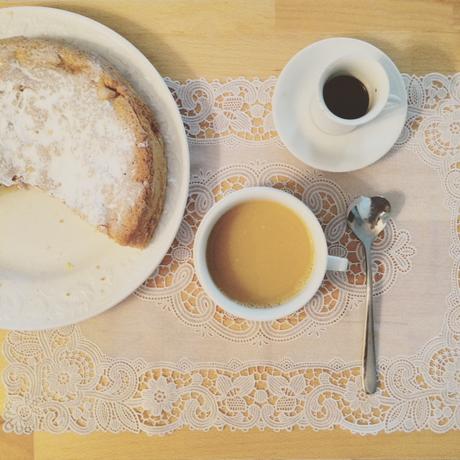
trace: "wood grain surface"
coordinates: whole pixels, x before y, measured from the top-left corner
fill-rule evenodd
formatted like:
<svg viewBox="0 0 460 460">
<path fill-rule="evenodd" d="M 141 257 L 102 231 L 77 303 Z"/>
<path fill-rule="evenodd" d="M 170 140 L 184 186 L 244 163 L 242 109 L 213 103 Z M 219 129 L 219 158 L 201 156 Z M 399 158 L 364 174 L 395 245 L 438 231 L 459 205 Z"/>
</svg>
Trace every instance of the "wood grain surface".
<svg viewBox="0 0 460 460">
<path fill-rule="evenodd" d="M 460 1 L 456 0 L 351 0 L 233 0 L 229 1 L 207 0 L 74 0 L 25 2 L 0 0 L 0 6 L 35 5 L 50 6 L 67 9 L 93 18 L 116 30 L 136 45 L 154 64 L 162 75 L 181 80 L 200 77 L 221 79 L 240 76 L 264 78 L 278 73 L 293 54 L 313 41 L 332 36 L 348 36 L 368 40 L 388 53 L 403 72 L 422 74 L 434 71 L 452 73 L 460 71 Z M 359 436 L 340 430 L 319 432 L 295 430 L 281 433 L 253 430 L 247 433 L 214 430 L 206 433 L 183 430 L 165 437 L 148 437 L 144 435 L 96 433 L 84 436 L 71 434 L 57 435 L 37 433 L 32 436 L 17 436 L 0 432 L 0 460 L 131 459 L 304 459 L 317 458 L 380 459 L 401 458 L 434 459 L 460 459 L 460 432 L 438 435 L 431 432 L 383 434 L 375 436 Z M 0 384 L 0 406 L 4 401 L 4 387 Z M 6 364 L 0 355 L 0 372 Z M 5 332 L 0 331 L 0 341 L 5 337 Z"/>
</svg>

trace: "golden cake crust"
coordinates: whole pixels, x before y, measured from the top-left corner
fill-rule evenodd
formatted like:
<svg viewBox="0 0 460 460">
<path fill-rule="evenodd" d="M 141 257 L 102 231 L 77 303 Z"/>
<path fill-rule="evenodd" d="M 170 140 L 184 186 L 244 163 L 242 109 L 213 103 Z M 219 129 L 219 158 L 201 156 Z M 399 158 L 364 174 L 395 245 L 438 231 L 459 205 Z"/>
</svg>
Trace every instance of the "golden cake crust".
<svg viewBox="0 0 460 460">
<path fill-rule="evenodd" d="M 61 74 L 67 74 L 90 79 L 92 84 L 97 85 L 96 92 L 98 98 L 109 102 L 113 108 L 119 121 L 134 137 L 135 141 L 132 146 L 132 169 L 130 173 L 134 185 L 140 189 L 128 210 L 120 215 L 115 212 L 107 213 L 106 221 L 97 223 L 97 227 L 120 244 L 143 248 L 150 242 L 163 208 L 167 176 L 167 167 L 163 142 L 153 115 L 150 109 L 137 95 L 130 85 L 113 66 L 96 56 L 59 41 L 44 39 L 32 39 L 20 37 L 6 39 L 0 40 L 0 80 L 2 75 L 1 67 L 15 62 L 25 69 L 40 67 L 53 70 Z M 72 208 L 82 216 L 87 217 L 77 206 Z M 19 181 L 27 185 L 27 179 L 20 176 Z M 0 158 L 2 156 L 0 139 Z M 95 75 L 95 64 L 98 70 Z"/>
</svg>

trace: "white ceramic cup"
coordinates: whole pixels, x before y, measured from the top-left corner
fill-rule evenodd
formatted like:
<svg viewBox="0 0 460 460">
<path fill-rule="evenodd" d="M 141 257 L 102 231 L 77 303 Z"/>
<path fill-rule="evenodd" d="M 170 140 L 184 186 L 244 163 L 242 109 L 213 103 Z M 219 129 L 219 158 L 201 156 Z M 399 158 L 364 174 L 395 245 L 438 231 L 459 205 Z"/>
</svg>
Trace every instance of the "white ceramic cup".
<svg viewBox="0 0 460 460">
<path fill-rule="evenodd" d="M 288 193 L 273 188 L 263 187 L 252 187 L 233 192 L 214 205 L 202 220 L 195 237 L 194 248 L 194 258 L 196 273 L 202 286 L 214 302 L 233 315 L 250 320 L 267 321 L 278 319 L 294 312 L 306 304 L 314 295 L 319 288 L 327 270 L 338 271 L 346 271 L 348 267 L 348 259 L 328 255 L 325 236 L 320 224 L 314 214 L 304 203 Z M 206 258 L 207 243 L 211 232 L 213 228 L 222 215 L 240 203 L 255 200 L 270 200 L 281 204 L 293 210 L 305 223 L 312 237 L 315 250 L 315 260 L 312 273 L 299 293 L 284 303 L 273 307 L 259 308 L 245 306 L 228 297 L 216 286 L 208 269 Z"/>
<path fill-rule="evenodd" d="M 351 54 L 337 59 L 330 63 L 320 72 L 317 84 L 310 107 L 313 121 L 319 129 L 329 134 L 337 135 L 347 133 L 360 126 L 370 122 L 383 112 L 399 106 L 401 102 L 399 97 L 390 93 L 390 82 L 389 77 L 384 67 L 378 60 L 356 54 Z M 352 75 L 364 84 L 369 94 L 369 108 L 366 114 L 356 119 L 346 119 L 339 117 L 330 111 L 323 98 L 323 89 L 326 82 L 330 79 L 340 75 Z"/>
</svg>

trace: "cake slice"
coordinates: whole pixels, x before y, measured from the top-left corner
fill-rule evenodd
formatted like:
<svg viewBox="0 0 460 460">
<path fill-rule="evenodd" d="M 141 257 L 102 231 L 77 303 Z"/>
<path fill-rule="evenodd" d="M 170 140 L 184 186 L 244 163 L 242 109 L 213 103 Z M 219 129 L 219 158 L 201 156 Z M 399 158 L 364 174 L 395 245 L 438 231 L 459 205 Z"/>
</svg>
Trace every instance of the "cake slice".
<svg viewBox="0 0 460 460">
<path fill-rule="evenodd" d="M 144 248 L 151 239 L 162 211 L 166 185 L 167 169 L 163 143 L 152 113 L 130 86 L 112 66 L 96 56 L 55 40 L 17 37 L 0 40 L 0 184 L 8 187 L 15 185 L 36 187 L 61 200 L 83 218 L 120 244 Z"/>
</svg>

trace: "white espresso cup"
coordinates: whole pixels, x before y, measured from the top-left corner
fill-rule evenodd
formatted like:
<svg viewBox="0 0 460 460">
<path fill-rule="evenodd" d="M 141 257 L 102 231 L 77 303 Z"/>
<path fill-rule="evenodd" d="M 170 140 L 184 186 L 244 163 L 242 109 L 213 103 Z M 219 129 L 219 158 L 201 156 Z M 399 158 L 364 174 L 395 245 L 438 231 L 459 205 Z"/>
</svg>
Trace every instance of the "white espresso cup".
<svg viewBox="0 0 460 460">
<path fill-rule="evenodd" d="M 378 60 L 357 54 L 351 54 L 339 58 L 328 64 L 319 74 L 316 91 L 314 91 L 310 107 L 312 118 L 317 127 L 326 133 L 337 135 L 347 133 L 360 126 L 370 122 L 385 111 L 390 111 L 400 105 L 400 98 L 390 93 L 390 82 L 388 74 L 384 67 Z M 354 76 L 366 87 L 369 98 L 369 105 L 367 113 L 357 119 L 344 119 L 331 112 L 324 101 L 323 92 L 326 82 L 331 79 L 340 75 Z"/>
<path fill-rule="evenodd" d="M 348 259 L 328 255 L 326 240 L 322 227 L 314 214 L 302 201 L 287 193 L 273 188 L 265 187 L 250 187 L 231 193 L 213 206 L 203 219 L 195 236 L 194 249 L 194 260 L 196 273 L 201 284 L 204 289 L 214 302 L 233 315 L 250 320 L 265 321 L 274 320 L 291 314 L 306 304 L 315 294 L 320 287 L 327 270 L 336 271 L 346 271 L 348 267 Z M 304 222 L 308 229 L 312 239 L 315 252 L 313 269 L 311 274 L 298 294 L 279 305 L 263 307 L 252 307 L 241 304 L 225 295 L 216 285 L 209 271 L 206 258 L 208 240 L 212 230 L 220 218 L 228 211 L 240 203 L 257 200 L 273 201 L 289 208 Z"/>
</svg>

